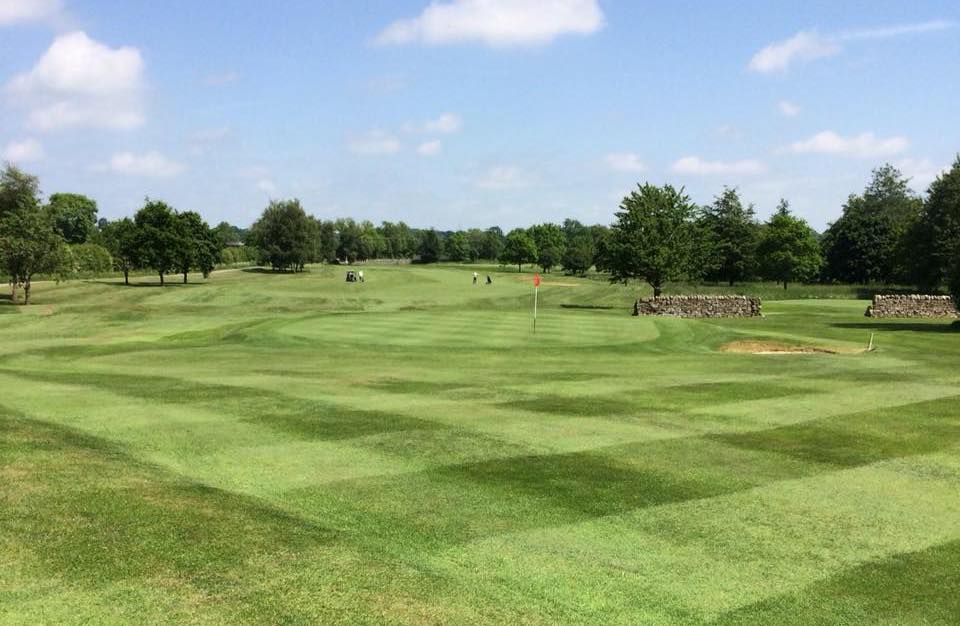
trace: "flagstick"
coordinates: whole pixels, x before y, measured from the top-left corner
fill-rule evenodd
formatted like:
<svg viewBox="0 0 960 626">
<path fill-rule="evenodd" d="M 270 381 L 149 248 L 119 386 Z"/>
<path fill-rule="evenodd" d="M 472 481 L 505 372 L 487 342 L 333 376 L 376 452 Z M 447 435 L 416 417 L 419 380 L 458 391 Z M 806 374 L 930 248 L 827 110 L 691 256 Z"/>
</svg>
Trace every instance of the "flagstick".
<svg viewBox="0 0 960 626">
<path fill-rule="evenodd" d="M 533 321 L 533 332 L 535 335 L 536 331 L 537 314 L 538 294 L 539 288 L 537 285 L 535 288 L 534 312 Z"/>
</svg>

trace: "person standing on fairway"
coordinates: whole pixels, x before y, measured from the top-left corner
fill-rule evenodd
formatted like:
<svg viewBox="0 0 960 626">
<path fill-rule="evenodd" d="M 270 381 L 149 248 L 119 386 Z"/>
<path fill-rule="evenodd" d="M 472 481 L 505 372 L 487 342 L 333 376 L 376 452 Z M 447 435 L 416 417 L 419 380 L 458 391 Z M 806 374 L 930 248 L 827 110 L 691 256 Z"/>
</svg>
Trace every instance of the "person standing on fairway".
<svg viewBox="0 0 960 626">
<path fill-rule="evenodd" d="M 478 274 L 477 272 L 473 272 L 473 283 L 474 285 L 478 284 Z"/>
<path fill-rule="evenodd" d="M 364 274 L 362 270 L 361 269 L 358 273 L 359 282 L 363 283 L 364 281 Z"/>
</svg>

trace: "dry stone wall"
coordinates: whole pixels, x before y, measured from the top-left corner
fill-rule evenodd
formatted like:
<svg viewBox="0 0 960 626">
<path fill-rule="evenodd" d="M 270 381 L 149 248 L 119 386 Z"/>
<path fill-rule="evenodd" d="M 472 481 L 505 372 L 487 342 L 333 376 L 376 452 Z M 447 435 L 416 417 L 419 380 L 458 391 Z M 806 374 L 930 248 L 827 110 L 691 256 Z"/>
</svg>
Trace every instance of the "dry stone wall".
<svg viewBox="0 0 960 626">
<path fill-rule="evenodd" d="M 662 296 L 657 298 L 641 299 L 636 301 L 633 314 L 637 316 L 657 315 L 690 318 L 738 317 L 761 316 L 761 303 L 759 298 L 743 296 L 694 296 Z"/>
<path fill-rule="evenodd" d="M 865 315 L 869 317 L 920 318 L 955 317 L 960 316 L 951 296 L 913 295 L 875 295 L 872 305 L 868 306 Z"/>
</svg>

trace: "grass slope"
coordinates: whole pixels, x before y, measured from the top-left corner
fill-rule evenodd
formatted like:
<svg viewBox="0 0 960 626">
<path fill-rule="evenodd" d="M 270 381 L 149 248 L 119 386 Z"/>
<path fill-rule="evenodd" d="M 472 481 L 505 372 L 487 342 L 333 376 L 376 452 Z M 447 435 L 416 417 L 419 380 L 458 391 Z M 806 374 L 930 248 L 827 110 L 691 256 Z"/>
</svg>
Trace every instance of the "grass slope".
<svg viewBox="0 0 960 626">
<path fill-rule="evenodd" d="M 529 276 L 495 273 L 493 286 L 471 285 L 472 268 L 370 267 L 365 285 L 345 284 L 340 271 L 324 267 L 298 276 L 235 271 L 217 273 L 205 284 L 124 287 L 109 280 L 37 286 L 35 306 L 0 308 L 0 624 L 75 623 L 306 624 L 316 623 L 693 624 L 953 624 L 960 614 L 960 335 L 944 322 L 865 321 L 862 300 L 790 300 L 766 303 L 763 320 L 636 319 L 627 315 L 635 289 L 558 276 L 545 278 L 537 336 L 531 334 Z M 848 349 L 864 346 L 875 331 L 876 353 L 761 355 L 720 352 L 724 343 L 753 339 Z"/>
</svg>

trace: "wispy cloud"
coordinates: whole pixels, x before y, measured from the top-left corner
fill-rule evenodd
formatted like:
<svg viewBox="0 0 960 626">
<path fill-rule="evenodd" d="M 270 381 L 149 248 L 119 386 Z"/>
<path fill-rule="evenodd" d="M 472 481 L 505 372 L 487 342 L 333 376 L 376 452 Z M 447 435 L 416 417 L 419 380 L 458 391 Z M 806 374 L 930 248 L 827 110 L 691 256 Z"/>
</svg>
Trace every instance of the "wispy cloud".
<svg viewBox="0 0 960 626">
<path fill-rule="evenodd" d="M 399 152 L 401 145 L 399 141 L 393 134 L 379 130 L 372 130 L 359 137 L 354 138 L 348 142 L 348 148 L 352 153 L 366 156 L 389 155 Z"/>
<path fill-rule="evenodd" d="M 764 164 L 759 161 L 750 159 L 733 161 L 709 161 L 696 156 L 689 156 L 680 159 L 673 163 L 670 169 L 673 173 L 693 175 L 718 175 L 725 174 L 752 175 L 764 172 L 766 168 Z"/>
<path fill-rule="evenodd" d="M 801 31 L 782 41 L 771 43 L 754 54 L 748 65 L 749 70 L 760 73 L 784 73 L 794 65 L 840 54 L 845 49 L 843 44 L 865 40 L 875 40 L 940 31 L 954 27 L 956 23 L 946 20 L 931 21 L 843 31 L 834 34 L 822 35 L 815 30 Z"/>
<path fill-rule="evenodd" d="M 182 165 L 167 158 L 158 152 L 152 151 L 140 155 L 129 152 L 118 153 L 111 158 L 108 169 L 113 172 L 124 175 L 162 178 L 175 176 L 181 173 L 184 169 Z"/>
<path fill-rule="evenodd" d="M 527 188 L 533 184 L 533 179 L 517 167 L 502 165 L 491 168 L 478 179 L 475 183 L 477 187 L 485 189 L 498 190 Z"/>
<path fill-rule="evenodd" d="M 612 170 L 623 172 L 632 172 L 636 173 L 643 172 L 647 169 L 645 165 L 637 154 L 633 153 L 609 153 L 603 159 Z"/>
<path fill-rule="evenodd" d="M 799 104 L 786 100 L 782 100 L 777 105 L 778 109 L 782 116 L 787 117 L 796 117 L 801 113 L 802 109 Z"/>
<path fill-rule="evenodd" d="M 38 140 L 31 138 L 9 142 L 0 154 L 0 159 L 16 164 L 39 161 L 44 158 L 45 154 L 44 148 Z"/>
<path fill-rule="evenodd" d="M 605 22 L 598 0 L 452 0 L 448 2 L 433 2 L 417 17 L 399 20 L 390 24 L 374 40 L 381 45 L 395 45 L 416 43 L 435 45 L 469 42 L 478 42 L 497 47 L 545 44 L 564 34 L 590 34 L 600 29 Z"/>
<path fill-rule="evenodd" d="M 59 21 L 63 16 L 63 4 L 61 0 L 0 0 L 0 27 L 29 22 Z"/>
<path fill-rule="evenodd" d="M 424 126 L 425 131 L 431 133 L 451 134 L 459 131 L 462 126 L 462 120 L 460 116 L 452 113 L 443 113 L 436 119 L 427 121 Z"/>
<path fill-rule="evenodd" d="M 808 139 L 792 143 L 784 151 L 800 154 L 831 154 L 859 158 L 874 158 L 891 156 L 902 152 L 908 147 L 909 142 L 905 137 L 897 136 L 886 138 L 877 138 L 873 132 L 866 132 L 855 136 L 845 137 L 828 130 L 816 134 Z"/>
<path fill-rule="evenodd" d="M 427 157 L 437 156 L 442 150 L 442 142 L 438 140 L 431 140 L 433 141 L 428 141 L 421 144 L 417 147 L 417 153 L 422 156 Z"/>
</svg>

